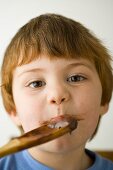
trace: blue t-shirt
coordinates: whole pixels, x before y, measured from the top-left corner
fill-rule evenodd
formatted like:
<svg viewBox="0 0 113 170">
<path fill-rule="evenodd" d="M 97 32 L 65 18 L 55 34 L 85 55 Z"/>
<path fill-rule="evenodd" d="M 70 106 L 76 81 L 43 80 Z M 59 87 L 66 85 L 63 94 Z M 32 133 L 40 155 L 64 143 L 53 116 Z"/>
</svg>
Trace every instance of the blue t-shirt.
<svg viewBox="0 0 113 170">
<path fill-rule="evenodd" d="M 22 151 L 15 154 L 10 155 L 0 159 L 0 170 L 54 170 L 49 167 L 48 167 L 43 164 L 42 164 L 31 157 L 29 153 L 28 153 L 27 150 L 23 151 Z M 104 158 L 93 152 L 88 150 L 86 150 L 86 153 L 94 160 L 94 164 L 89 168 L 86 170 L 113 170 L 113 162 Z"/>
</svg>

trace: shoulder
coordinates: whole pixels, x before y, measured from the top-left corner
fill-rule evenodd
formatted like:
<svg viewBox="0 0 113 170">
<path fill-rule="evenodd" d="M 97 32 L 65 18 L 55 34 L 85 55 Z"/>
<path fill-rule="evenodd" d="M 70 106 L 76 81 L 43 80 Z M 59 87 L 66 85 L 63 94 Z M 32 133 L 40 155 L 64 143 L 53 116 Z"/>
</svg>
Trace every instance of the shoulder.
<svg viewBox="0 0 113 170">
<path fill-rule="evenodd" d="M 12 155 L 10 156 L 4 157 L 0 159 L 0 170 L 6 170 L 10 169 L 10 167 L 12 163 L 14 160 L 14 156 Z"/>
<path fill-rule="evenodd" d="M 24 168 L 25 170 L 23 162 L 24 161 L 23 152 L 17 152 L 19 153 L 9 155 L 2 158 L 0 158 L 0 170 L 19 170 Z"/>
<path fill-rule="evenodd" d="M 20 161 L 16 161 L 22 158 L 22 153 L 17 153 L 19 154 L 14 154 L 1 158 L 0 159 L 0 170 L 17 170 L 21 167 L 18 166 L 18 162 Z"/>
<path fill-rule="evenodd" d="M 52 169 L 48 167 L 43 164 L 42 164 L 34 159 L 32 157 L 28 152 L 29 151 L 25 150 L 20 152 L 19 152 L 5 157 L 0 159 L 0 170 L 32 170 L 30 169 L 35 170 L 52 170 Z"/>
<path fill-rule="evenodd" d="M 92 164 L 92 168 L 91 166 L 88 170 L 104 170 L 102 169 L 109 170 L 113 170 L 113 162 L 103 157 L 102 157 L 96 153 L 88 150 L 86 150 L 86 152 L 94 161 L 93 166 Z"/>
</svg>

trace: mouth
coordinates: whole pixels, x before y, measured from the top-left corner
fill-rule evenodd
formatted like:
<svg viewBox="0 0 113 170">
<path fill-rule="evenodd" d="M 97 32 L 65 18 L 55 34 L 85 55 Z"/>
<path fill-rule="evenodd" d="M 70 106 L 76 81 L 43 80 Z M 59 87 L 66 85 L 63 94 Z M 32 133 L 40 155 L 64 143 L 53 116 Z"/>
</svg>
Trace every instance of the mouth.
<svg viewBox="0 0 113 170">
<path fill-rule="evenodd" d="M 65 127 L 69 125 L 69 122 L 65 121 L 58 121 L 60 122 L 52 123 L 51 123 L 47 125 L 51 128 L 55 128 L 59 129 Z"/>
<path fill-rule="evenodd" d="M 80 120 L 82 119 L 75 117 L 77 116 L 72 115 L 64 114 L 66 115 L 62 115 L 55 117 L 52 118 L 48 121 L 43 122 L 43 126 L 45 124 L 46 125 L 50 128 L 54 129 L 58 129 L 63 128 L 71 124 L 71 126 L 76 127 L 77 127 L 79 119 Z"/>
</svg>

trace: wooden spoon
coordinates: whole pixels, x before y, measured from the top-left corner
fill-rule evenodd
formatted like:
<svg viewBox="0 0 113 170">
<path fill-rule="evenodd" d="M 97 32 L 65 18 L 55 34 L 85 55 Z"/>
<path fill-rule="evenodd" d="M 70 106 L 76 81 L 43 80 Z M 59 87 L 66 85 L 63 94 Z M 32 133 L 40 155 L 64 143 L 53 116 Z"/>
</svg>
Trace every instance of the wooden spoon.
<svg viewBox="0 0 113 170">
<path fill-rule="evenodd" d="M 64 119 L 66 120 L 67 118 L 68 125 L 64 126 L 65 127 L 53 128 L 51 127 L 51 123 L 53 126 L 53 122 L 55 123 L 55 120 L 49 122 L 49 121 L 45 124 L 42 125 L 42 126 L 35 129 L 26 133 L 19 137 L 17 137 L 8 142 L 7 144 L 0 148 L 0 157 L 3 157 L 10 154 L 21 151 L 28 148 L 45 143 L 61 136 L 67 133 L 71 133 L 73 130 L 77 128 L 77 124 L 78 124 L 77 120 L 73 117 L 70 117 L 70 119 L 68 115 L 68 117 Z M 57 124 L 59 122 L 57 121 L 56 121 Z"/>
</svg>

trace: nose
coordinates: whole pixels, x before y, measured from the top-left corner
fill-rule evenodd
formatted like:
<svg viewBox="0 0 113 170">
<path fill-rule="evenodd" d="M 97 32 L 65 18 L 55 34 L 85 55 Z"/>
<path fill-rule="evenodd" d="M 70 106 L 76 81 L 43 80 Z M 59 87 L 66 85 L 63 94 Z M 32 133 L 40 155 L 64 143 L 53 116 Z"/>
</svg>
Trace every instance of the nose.
<svg viewBox="0 0 113 170">
<path fill-rule="evenodd" d="M 70 99 L 70 95 L 69 91 L 66 87 L 59 85 L 54 86 L 56 87 L 51 87 L 48 93 L 48 102 L 51 104 L 57 104 L 58 105 L 68 101 Z"/>
</svg>

